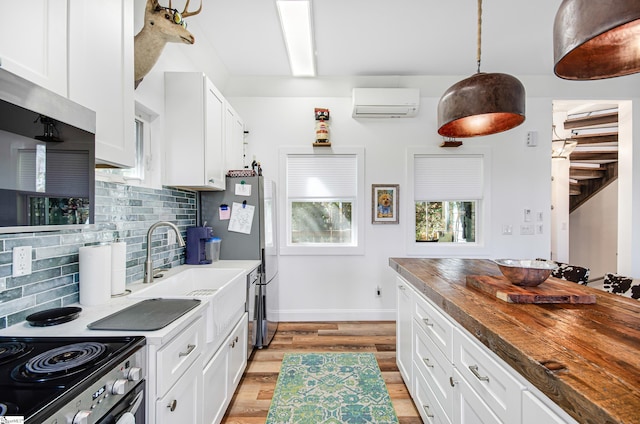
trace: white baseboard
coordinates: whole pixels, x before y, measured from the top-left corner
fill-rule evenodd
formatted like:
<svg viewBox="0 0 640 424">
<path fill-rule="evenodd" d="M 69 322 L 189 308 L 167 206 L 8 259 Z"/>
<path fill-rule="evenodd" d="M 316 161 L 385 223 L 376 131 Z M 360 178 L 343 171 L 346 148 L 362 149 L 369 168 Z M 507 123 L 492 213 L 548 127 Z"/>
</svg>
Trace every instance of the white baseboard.
<svg viewBox="0 0 640 424">
<path fill-rule="evenodd" d="M 293 322 L 303 322 L 358 321 L 395 321 L 396 317 L 396 309 L 381 310 L 377 309 L 373 310 L 360 310 L 342 309 L 338 310 L 318 309 L 313 310 L 305 309 L 303 310 L 283 310 L 277 311 L 277 315 L 278 321 Z"/>
</svg>

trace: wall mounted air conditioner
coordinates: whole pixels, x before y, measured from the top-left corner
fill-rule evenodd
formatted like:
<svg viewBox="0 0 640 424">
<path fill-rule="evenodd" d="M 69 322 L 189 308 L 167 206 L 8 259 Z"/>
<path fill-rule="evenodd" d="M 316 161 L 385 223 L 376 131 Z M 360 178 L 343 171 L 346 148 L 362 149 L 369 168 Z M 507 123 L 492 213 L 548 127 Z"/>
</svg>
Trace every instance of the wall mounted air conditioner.
<svg viewBox="0 0 640 424">
<path fill-rule="evenodd" d="M 352 93 L 353 105 L 352 117 L 357 118 L 392 118 L 413 117 L 417 115 L 419 107 L 419 89 L 415 88 L 354 88 Z"/>
</svg>

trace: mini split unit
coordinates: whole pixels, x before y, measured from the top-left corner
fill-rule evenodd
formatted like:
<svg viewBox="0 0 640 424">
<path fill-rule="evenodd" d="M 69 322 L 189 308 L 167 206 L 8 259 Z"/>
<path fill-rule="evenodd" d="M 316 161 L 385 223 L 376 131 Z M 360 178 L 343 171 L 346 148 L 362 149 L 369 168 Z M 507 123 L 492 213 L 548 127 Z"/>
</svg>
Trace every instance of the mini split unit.
<svg viewBox="0 0 640 424">
<path fill-rule="evenodd" d="M 419 89 L 415 88 L 354 88 L 352 96 L 353 102 L 353 110 L 352 114 L 353 118 L 399 118 L 414 117 L 417 115 L 419 107 Z"/>
</svg>

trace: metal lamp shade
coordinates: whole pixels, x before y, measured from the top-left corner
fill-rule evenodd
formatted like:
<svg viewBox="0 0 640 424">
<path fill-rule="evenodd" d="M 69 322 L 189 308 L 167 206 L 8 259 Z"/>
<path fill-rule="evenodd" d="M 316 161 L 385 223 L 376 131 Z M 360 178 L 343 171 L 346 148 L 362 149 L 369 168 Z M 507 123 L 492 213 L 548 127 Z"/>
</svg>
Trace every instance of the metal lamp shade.
<svg viewBox="0 0 640 424">
<path fill-rule="evenodd" d="M 525 88 L 518 79 L 510 75 L 501 73 L 478 73 L 451 86 L 442 96 L 438 105 L 438 132 L 441 136 L 464 138 L 499 133 L 513 128 L 525 121 Z"/>
<path fill-rule="evenodd" d="M 622 76 L 640 72 L 640 2 L 635 0 L 600 1 L 594 0 L 564 0 L 560 6 L 555 18 L 554 27 L 554 72 L 558 77 L 571 80 L 594 80 Z"/>
</svg>

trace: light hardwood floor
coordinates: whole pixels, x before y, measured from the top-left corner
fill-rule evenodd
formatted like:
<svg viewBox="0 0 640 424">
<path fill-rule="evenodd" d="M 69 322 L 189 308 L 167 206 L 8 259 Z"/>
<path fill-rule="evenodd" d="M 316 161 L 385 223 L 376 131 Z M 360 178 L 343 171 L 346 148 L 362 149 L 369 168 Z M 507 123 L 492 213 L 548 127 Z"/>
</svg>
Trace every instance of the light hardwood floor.
<svg viewBox="0 0 640 424">
<path fill-rule="evenodd" d="M 315 322 L 309 323 L 281 322 L 277 332 L 268 348 L 254 351 L 243 377 L 221 424 L 264 424 L 273 394 L 284 353 L 301 352 L 372 352 L 376 357 L 399 420 L 400 424 L 417 424 L 422 422 L 399 373 L 396 363 L 396 351 L 395 322 Z"/>
</svg>

